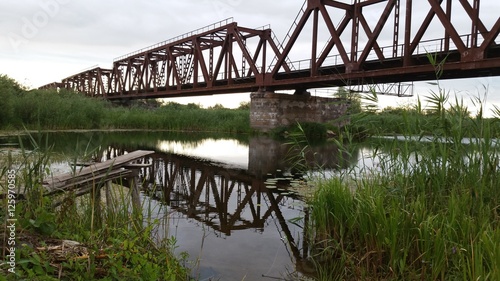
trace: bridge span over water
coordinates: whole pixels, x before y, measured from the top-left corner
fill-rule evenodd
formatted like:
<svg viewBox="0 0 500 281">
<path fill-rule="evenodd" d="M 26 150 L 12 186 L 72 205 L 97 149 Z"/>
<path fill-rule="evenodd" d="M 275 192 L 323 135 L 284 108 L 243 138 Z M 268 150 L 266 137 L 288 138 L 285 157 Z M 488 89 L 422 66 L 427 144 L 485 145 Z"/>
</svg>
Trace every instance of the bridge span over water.
<svg viewBox="0 0 500 281">
<path fill-rule="evenodd" d="M 346 1 L 324 0 L 306 0 L 301 8 L 285 38 L 279 41 L 269 26 L 258 28 L 248 28 L 240 26 L 230 18 L 114 59 L 111 69 L 95 67 L 41 88 L 68 88 L 90 96 L 111 99 L 129 99 L 160 98 L 250 92 L 261 90 L 292 90 L 327 87 L 429 80 L 439 79 L 500 76 L 499 18 L 487 25 L 479 0 L 437 0 L 419 1 L 419 11 L 415 10 L 417 0 L 360 0 Z M 299 49 L 298 38 L 309 37 L 307 51 L 303 52 L 303 42 L 300 47 L 301 60 L 291 60 L 291 55 Z"/>
<path fill-rule="evenodd" d="M 349 1 L 327 0 L 306 0 L 300 10 L 283 40 L 278 40 L 270 27 L 252 28 L 242 27 L 230 18 L 117 58 L 113 62 L 113 67 L 109 69 L 94 67 L 41 88 L 69 88 L 89 96 L 110 99 L 130 99 L 161 98 L 281 90 L 298 90 L 326 87 L 417 81 L 443 79 L 500 76 L 500 18 L 487 17 L 480 3 L 492 3 L 498 0 L 355 0 Z"/>
</svg>

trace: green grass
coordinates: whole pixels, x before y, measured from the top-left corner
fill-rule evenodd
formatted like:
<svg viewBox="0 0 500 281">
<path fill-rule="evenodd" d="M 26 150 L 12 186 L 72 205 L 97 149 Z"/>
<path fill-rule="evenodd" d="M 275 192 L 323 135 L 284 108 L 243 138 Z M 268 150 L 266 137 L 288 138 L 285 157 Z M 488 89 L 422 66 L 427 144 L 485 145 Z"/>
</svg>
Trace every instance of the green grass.
<svg viewBox="0 0 500 281">
<path fill-rule="evenodd" d="M 31 149 L 27 150 L 21 144 L 21 154 L 15 157 L 11 155 L 1 160 L 0 187 L 3 194 L 7 189 L 5 178 L 9 168 L 16 171 L 16 187 L 25 186 L 26 200 L 17 200 L 15 217 L 17 221 L 16 230 L 16 274 L 8 273 L 5 263 L 0 268 L 0 280 L 65 280 L 189 280 L 189 271 L 181 265 L 183 257 L 174 257 L 175 240 L 169 239 L 168 235 L 158 236 L 159 227 L 166 224 L 161 219 L 155 219 L 150 211 L 144 214 L 130 211 L 132 207 L 130 195 L 119 186 L 114 194 L 113 204 L 110 209 L 97 197 L 90 194 L 77 197 L 71 192 L 66 192 L 60 195 L 48 197 L 44 196 L 41 184 L 42 179 L 46 178 L 51 160 L 50 147 L 39 148 L 39 143 L 32 138 Z M 66 256 L 64 260 L 56 262 L 53 254 L 39 249 L 61 244 L 63 240 L 71 240 L 79 242 L 87 250 L 83 258 L 73 255 Z M 3 199 L 0 208 L 0 223 L 6 225 L 7 202 Z M 150 210 L 152 207 L 143 202 L 140 210 Z M 64 203 L 54 208 L 55 199 Z M 7 247 L 6 241 L 1 241 L 2 248 Z M 48 139 L 41 139 L 42 143 L 46 143 Z M 167 237 L 162 239 L 157 237 Z"/>
<path fill-rule="evenodd" d="M 463 109 L 462 103 L 457 101 L 452 106 L 445 106 L 446 97 L 441 91 L 428 97 L 433 114 L 417 118 L 408 114 L 380 120 L 400 126 L 395 132 L 402 132 L 405 137 L 430 135 L 436 141 L 422 142 L 380 141 L 374 153 L 380 160 L 377 171 L 360 176 L 348 171 L 336 178 L 320 181 L 318 191 L 311 201 L 313 238 L 320 280 L 500 280 L 500 195 L 498 191 L 500 186 L 500 156 L 492 137 L 496 135 L 497 119 L 486 119 L 479 115 L 471 118 Z M 380 116 L 365 115 L 368 120 L 358 120 L 365 126 Z M 470 144 L 461 143 L 465 136 L 474 136 Z M 387 124 L 377 134 L 388 133 Z M 355 144 L 346 142 L 345 147 Z"/>
<path fill-rule="evenodd" d="M 469 116 L 469 112 L 457 112 L 457 114 L 466 115 L 468 118 L 454 120 L 450 119 L 440 119 L 436 108 L 429 110 L 423 110 L 418 106 L 411 108 L 406 107 L 396 108 L 387 108 L 381 111 L 369 113 L 356 114 L 351 117 L 352 123 L 348 128 L 352 131 L 363 131 L 369 135 L 400 135 L 404 134 L 419 135 L 434 135 L 438 132 L 442 135 L 447 128 L 442 125 L 453 126 L 460 126 L 463 135 L 469 137 L 474 137 L 477 127 L 477 122 L 483 123 L 483 126 L 491 126 L 490 132 L 496 137 L 500 137 L 500 123 L 494 118 L 484 118 L 482 111 L 476 116 Z M 449 109 L 450 110 L 460 110 L 461 106 Z M 448 122 L 446 125 L 440 122 Z"/>
<path fill-rule="evenodd" d="M 138 102 L 128 107 L 114 105 L 105 100 L 85 97 L 79 94 L 64 90 L 58 92 L 54 90 L 26 90 L 15 81 L 5 76 L 0 76 L 0 99 L 2 99 L 2 110 L 0 114 L 0 129 L 7 130 L 21 130 L 25 128 L 38 130 L 63 129 L 139 129 L 189 131 L 247 133 L 251 132 L 249 122 L 249 107 L 243 105 L 238 109 L 227 109 L 220 106 L 205 109 L 193 104 L 183 105 L 175 103 L 169 103 L 153 109 L 149 104 L 145 106 Z"/>
</svg>

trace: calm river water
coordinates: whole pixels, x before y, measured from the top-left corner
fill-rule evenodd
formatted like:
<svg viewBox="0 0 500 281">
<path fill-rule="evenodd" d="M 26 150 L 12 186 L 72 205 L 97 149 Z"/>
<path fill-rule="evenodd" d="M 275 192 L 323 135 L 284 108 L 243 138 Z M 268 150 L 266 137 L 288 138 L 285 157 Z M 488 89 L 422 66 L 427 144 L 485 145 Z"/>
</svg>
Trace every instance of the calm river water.
<svg viewBox="0 0 500 281">
<path fill-rule="evenodd" d="M 83 155 L 91 155 L 98 159 L 106 159 L 114 155 L 136 150 L 155 150 L 155 154 L 150 167 L 141 170 L 141 180 L 144 191 L 141 196 L 144 206 L 149 206 L 145 212 L 161 220 L 161 225 L 156 234 L 159 238 L 166 237 L 176 240 L 176 255 L 189 254 L 185 264 L 192 269 L 193 277 L 197 280 L 292 280 L 299 276 L 312 274 L 313 268 L 308 259 L 310 251 L 304 226 L 308 211 L 304 202 L 286 188 L 292 183 L 302 180 L 300 175 L 294 174 L 286 160 L 290 147 L 280 142 L 264 136 L 255 137 L 157 132 L 86 132 L 82 133 L 52 133 L 35 138 L 41 146 L 50 145 L 59 162 L 53 164 L 52 173 L 69 171 L 70 163 Z M 343 169 L 351 169 L 359 164 L 376 166 L 369 157 L 371 148 L 357 148 L 349 153 L 340 153 L 336 145 L 323 145 L 318 147 L 308 156 L 308 160 L 321 170 L 334 173 Z M 0 138 L 0 143 L 17 142 L 11 138 Z"/>
</svg>

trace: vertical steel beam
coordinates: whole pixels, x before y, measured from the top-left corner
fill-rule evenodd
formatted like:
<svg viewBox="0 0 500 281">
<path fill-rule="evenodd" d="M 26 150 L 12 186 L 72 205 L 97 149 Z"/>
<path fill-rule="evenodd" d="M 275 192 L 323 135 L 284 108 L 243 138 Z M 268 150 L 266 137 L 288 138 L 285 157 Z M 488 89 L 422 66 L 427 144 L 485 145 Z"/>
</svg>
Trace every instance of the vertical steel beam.
<svg viewBox="0 0 500 281">
<path fill-rule="evenodd" d="M 477 48 L 478 46 L 478 36 L 479 14 L 480 4 L 480 0 L 473 0 L 473 14 L 472 18 L 471 37 L 471 43 L 470 47 L 473 48 Z"/>
<path fill-rule="evenodd" d="M 198 87 L 198 80 L 199 72 L 200 58 L 198 50 L 200 48 L 199 43 L 199 38 L 193 38 L 192 42 L 193 50 L 193 66 L 192 64 L 193 70 L 193 76 L 194 74 L 193 81 L 193 85 L 194 87 Z"/>
<path fill-rule="evenodd" d="M 310 73 L 311 77 L 312 77 L 316 76 L 317 72 L 317 60 L 318 34 L 319 10 L 316 8 L 315 10 L 314 8 L 313 23 L 312 45 L 311 58 L 311 63 L 310 65 L 311 69 Z"/>
<path fill-rule="evenodd" d="M 233 42 L 234 30 L 230 32 L 228 30 L 228 46 L 226 54 L 226 65 L 225 63 L 226 69 L 226 77 L 228 85 L 233 83 L 233 76 L 232 71 L 233 67 L 233 58 L 234 60 L 233 53 Z"/>
<path fill-rule="evenodd" d="M 393 43 L 393 52 L 392 57 L 394 58 L 398 57 L 399 38 L 400 18 L 400 1 L 402 0 L 397 0 L 395 5 L 394 12 L 394 24 Z"/>
<path fill-rule="evenodd" d="M 361 14 L 362 14 L 361 7 L 359 3 L 360 0 L 355 0 L 353 6 L 354 4 L 354 12 L 352 25 L 351 42 L 351 61 L 353 62 L 357 61 L 358 56 L 359 38 L 360 13 Z"/>
<path fill-rule="evenodd" d="M 267 63 L 266 61 L 267 57 L 267 46 L 270 41 L 272 41 L 272 38 L 270 34 L 270 31 L 269 31 L 265 33 L 261 39 L 262 45 L 262 62 L 261 71 L 262 75 L 265 75 L 266 71 L 266 67 Z"/>
<path fill-rule="evenodd" d="M 450 48 L 450 39 L 451 39 L 447 29 L 445 29 L 444 46 L 444 52 L 448 52 Z M 447 0 L 446 7 L 446 12 L 447 18 L 450 22 L 452 18 L 452 0 Z"/>
</svg>

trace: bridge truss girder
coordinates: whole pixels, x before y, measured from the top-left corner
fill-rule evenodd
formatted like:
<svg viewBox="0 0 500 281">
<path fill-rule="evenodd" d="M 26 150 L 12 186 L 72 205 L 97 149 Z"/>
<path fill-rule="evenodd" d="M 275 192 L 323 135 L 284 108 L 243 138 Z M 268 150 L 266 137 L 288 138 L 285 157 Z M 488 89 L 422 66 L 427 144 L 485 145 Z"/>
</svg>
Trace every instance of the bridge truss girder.
<svg viewBox="0 0 500 281">
<path fill-rule="evenodd" d="M 112 70 L 95 68 L 62 80 L 62 84 L 54 83 L 46 87 L 61 86 L 85 93 L 86 95 L 111 99 L 132 99 L 207 95 L 229 93 L 251 92 L 263 88 L 270 90 L 291 90 L 296 89 L 419 81 L 427 80 L 492 76 L 500 76 L 500 17 L 490 23 L 480 16 L 480 0 L 363 0 L 355 0 L 353 5 L 334 0 L 306 0 L 284 40 L 280 43 L 274 41 L 273 33 L 269 28 L 255 29 L 240 27 L 234 22 L 223 24 L 211 29 L 125 56 L 115 60 Z M 304 41 L 298 46 L 298 38 L 304 36 L 312 36 L 305 48 L 310 50 L 305 60 L 292 62 L 293 50 L 302 52 Z M 417 17 L 417 2 L 419 11 L 424 11 L 423 18 Z M 437 40 L 433 36 L 437 30 L 441 35 Z M 461 15 L 459 24 L 457 20 L 456 14 Z M 335 19 L 340 19 L 337 25 L 333 24 Z M 428 62 L 430 55 L 435 63 Z M 321 36 L 327 36 L 323 42 Z"/>
<path fill-rule="evenodd" d="M 500 30 L 500 18 L 498 18 L 489 31 L 480 17 L 480 0 L 474 0 L 472 5 L 466 0 L 453 1 L 435 0 L 420 1 L 406 0 L 355 0 L 352 5 L 333 0 L 308 0 L 294 23 L 295 28 L 290 30 L 286 38 L 284 50 L 278 58 L 266 83 L 277 88 L 284 88 L 289 79 L 294 79 L 294 83 L 315 86 L 329 83 L 333 86 L 357 84 L 414 81 L 436 79 L 436 65 L 431 65 L 427 56 L 432 53 L 439 62 L 444 61 L 439 67 L 445 70 L 446 78 L 460 78 L 493 75 L 500 75 L 499 47 L 496 41 Z M 306 68 L 298 72 L 286 71 L 284 65 L 301 35 L 308 32 L 312 33 L 310 57 L 305 62 Z M 452 12 L 459 10 L 468 16 L 459 20 L 469 22 L 470 30 L 466 35 L 460 35 L 452 21 Z M 445 36 L 433 42 L 439 45 L 436 50 L 427 50 L 422 47 L 432 40 L 423 40 L 425 35 L 435 31 L 436 25 Z M 322 23 L 330 37 L 321 51 L 318 40 Z M 428 10 L 426 17 L 422 21 L 413 18 L 416 2 L 420 9 Z M 334 15 L 341 18 L 338 26 L 333 23 Z M 369 21 L 364 12 L 367 8 L 372 17 Z M 392 40 L 392 45 L 387 46 L 382 40 Z M 430 31 L 431 22 L 435 25 Z M 332 65 L 326 61 L 335 61 Z M 308 31 L 305 27 L 313 27 Z"/>
<path fill-rule="evenodd" d="M 96 67 L 80 73 L 67 78 L 63 79 L 60 85 L 62 88 L 71 89 L 81 93 L 83 93 L 87 96 L 96 97 L 105 97 L 106 93 L 110 89 L 111 77 L 113 70 L 100 68 L 101 67 Z"/>
<path fill-rule="evenodd" d="M 187 37 L 183 39 L 147 50 L 143 52 L 115 60 L 112 70 L 104 72 L 99 68 L 84 72 L 68 78 L 63 81 L 65 86 L 72 89 L 85 92 L 92 96 L 100 96 L 110 99 L 123 97 L 148 98 L 163 95 L 177 96 L 180 91 L 185 92 L 193 91 L 197 93 L 210 91 L 213 87 L 233 89 L 233 85 L 249 82 L 256 84 L 262 84 L 267 62 L 271 58 L 278 55 L 279 51 L 271 36 L 271 30 L 267 28 L 257 29 L 242 28 L 233 22 L 205 32 Z"/>
</svg>

